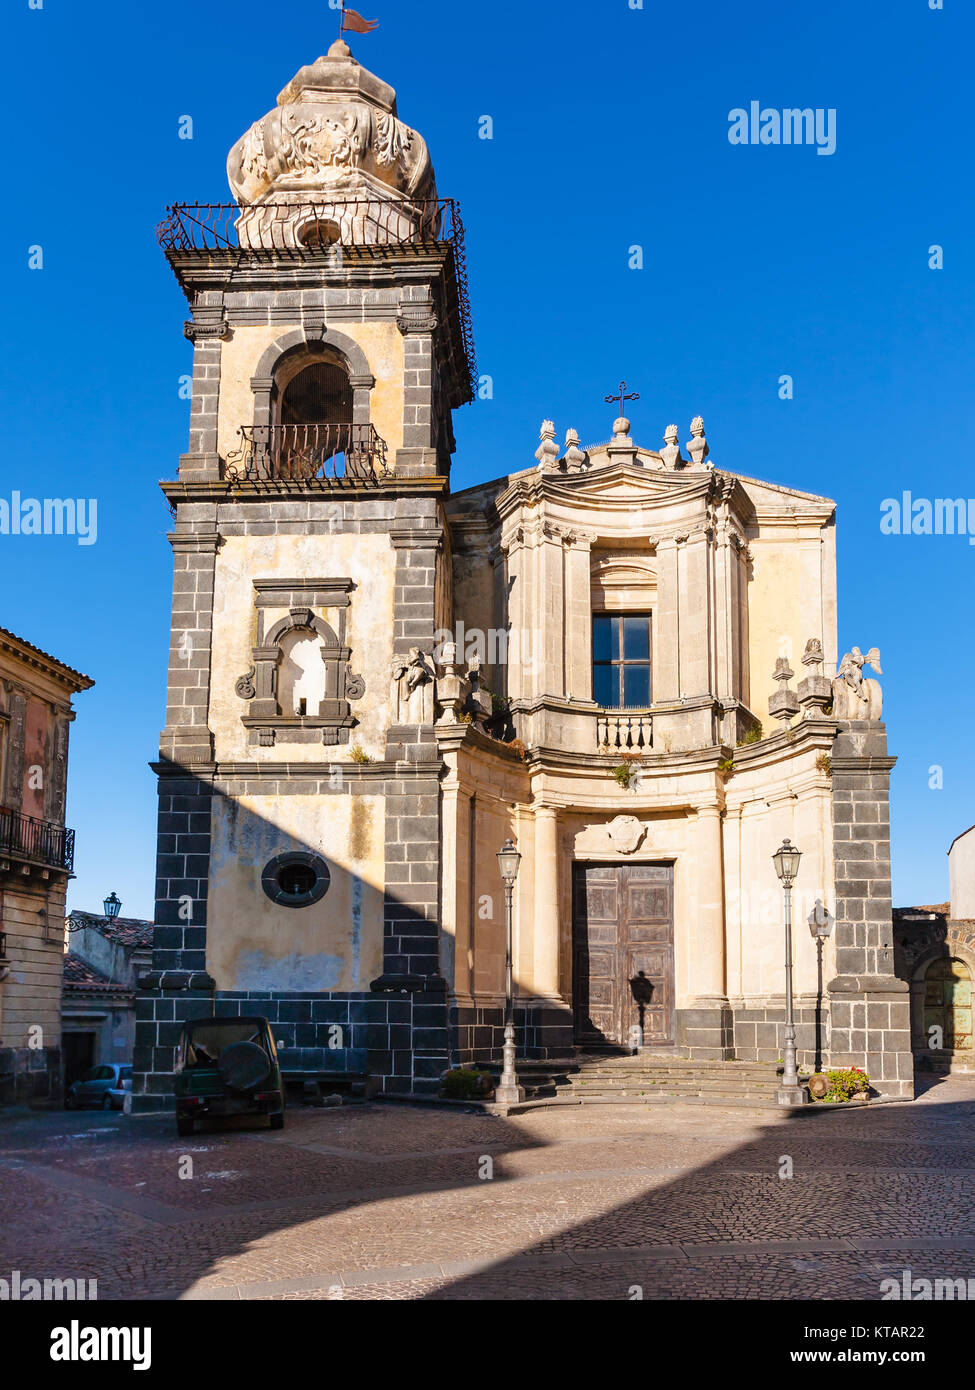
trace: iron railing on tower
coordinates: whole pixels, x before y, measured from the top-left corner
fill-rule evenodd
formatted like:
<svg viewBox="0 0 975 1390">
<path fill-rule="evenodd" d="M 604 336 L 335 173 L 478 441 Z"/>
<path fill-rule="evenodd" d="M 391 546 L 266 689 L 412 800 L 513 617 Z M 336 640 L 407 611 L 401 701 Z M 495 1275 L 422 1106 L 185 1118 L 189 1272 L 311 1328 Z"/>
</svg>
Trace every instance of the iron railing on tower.
<svg viewBox="0 0 975 1390">
<path fill-rule="evenodd" d="M 231 482 L 265 481 L 294 482 L 370 481 L 381 478 L 387 472 L 387 445 L 371 424 L 316 423 L 240 427 L 241 447 L 227 456 L 224 478 Z"/>
<path fill-rule="evenodd" d="M 310 256 L 340 257 L 347 249 L 359 256 L 380 257 L 391 249 L 420 251 L 444 244 L 451 249 L 456 286 L 458 326 L 464 349 L 471 400 L 476 397 L 478 382 L 466 259 L 464 230 L 458 203 L 452 199 L 427 200 L 359 199 L 251 204 L 172 204 L 157 229 L 157 238 L 176 272 L 183 257 L 228 257 L 233 265 L 247 257 L 302 260 Z"/>
</svg>

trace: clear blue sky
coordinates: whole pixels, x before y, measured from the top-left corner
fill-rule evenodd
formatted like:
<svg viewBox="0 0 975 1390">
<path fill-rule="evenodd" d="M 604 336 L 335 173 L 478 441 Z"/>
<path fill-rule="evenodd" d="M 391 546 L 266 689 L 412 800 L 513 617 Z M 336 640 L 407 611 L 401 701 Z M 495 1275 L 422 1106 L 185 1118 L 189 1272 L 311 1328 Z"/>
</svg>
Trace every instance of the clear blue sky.
<svg viewBox="0 0 975 1390">
<path fill-rule="evenodd" d="M 612 413 L 601 401 L 623 375 L 642 395 L 629 412 L 639 441 L 656 446 L 666 425 L 703 413 L 717 465 L 834 497 L 839 504 L 840 646 L 881 647 L 889 741 L 900 760 L 893 779 L 894 898 L 902 904 L 947 896 L 946 846 L 975 819 L 970 693 L 975 676 L 970 611 L 975 552 L 964 537 L 881 536 L 880 504 L 886 496 L 972 496 L 972 225 L 970 65 L 975 22 L 971 0 L 947 0 L 939 13 L 925 0 L 644 0 L 491 5 L 363 0 L 361 12 L 382 22 L 376 34 L 350 39 L 357 58 L 397 87 L 401 115 L 428 138 L 442 194 L 459 198 L 465 217 L 479 367 L 494 378 L 494 397 L 457 413 L 456 487 L 530 464 L 543 416 L 579 430 L 584 442 L 608 437 Z M 98 498 L 98 543 L 80 548 L 71 538 L 0 537 L 1 623 L 95 677 L 97 688 L 78 698 L 70 764 L 69 821 L 78 832 L 78 873 L 68 905 L 93 908 L 115 888 L 128 915 L 152 915 L 156 791 L 149 767 L 162 726 L 171 578 L 167 509 L 156 480 L 173 476 L 187 443 L 189 405 L 177 393 L 191 360 L 183 298 L 153 236 L 168 201 L 228 201 L 225 153 L 303 63 L 312 62 L 336 36 L 336 17 L 323 0 L 214 0 L 187 6 L 6 0 L 6 210 L 0 229 L 5 294 L 1 495 Z M 728 113 L 755 100 L 765 107 L 836 108 L 837 150 L 828 158 L 807 147 L 731 146 Z M 929 245 L 944 246 L 944 270 L 928 269 Z M 28 247 L 43 246 L 44 270 L 28 270 Z M 780 375 L 794 376 L 795 399 L 778 399 Z M 644 270 L 628 269 L 630 246 L 643 246 Z M 494 140 L 478 139 L 480 116 L 494 118 Z M 943 790 L 929 790 L 930 766 L 943 767 Z M 183 115 L 193 117 L 194 139 L 177 138 Z"/>
</svg>

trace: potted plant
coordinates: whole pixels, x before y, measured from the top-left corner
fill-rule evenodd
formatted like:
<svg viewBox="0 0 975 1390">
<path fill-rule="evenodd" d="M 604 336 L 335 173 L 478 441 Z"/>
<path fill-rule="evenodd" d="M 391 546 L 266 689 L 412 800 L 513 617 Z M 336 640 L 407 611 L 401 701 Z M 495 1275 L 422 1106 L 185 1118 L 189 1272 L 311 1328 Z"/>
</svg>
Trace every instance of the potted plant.
<svg viewBox="0 0 975 1390">
<path fill-rule="evenodd" d="M 445 1072 L 441 1079 L 441 1094 L 444 1099 L 467 1100 L 483 1100 L 490 1099 L 494 1092 L 495 1082 L 490 1072 L 479 1068 L 457 1067 Z"/>
<path fill-rule="evenodd" d="M 857 1067 L 828 1069 L 809 1078 L 808 1089 L 812 1099 L 832 1103 L 844 1103 L 852 1100 L 860 1102 L 869 1100 L 869 1078 L 866 1072 Z"/>
</svg>

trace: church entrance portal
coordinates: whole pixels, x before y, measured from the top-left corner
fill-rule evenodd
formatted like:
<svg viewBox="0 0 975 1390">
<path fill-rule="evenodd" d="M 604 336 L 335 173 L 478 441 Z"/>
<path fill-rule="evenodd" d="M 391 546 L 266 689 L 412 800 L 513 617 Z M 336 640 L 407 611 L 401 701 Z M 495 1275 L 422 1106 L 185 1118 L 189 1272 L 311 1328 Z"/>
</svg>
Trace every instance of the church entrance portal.
<svg viewBox="0 0 975 1390">
<path fill-rule="evenodd" d="M 645 1045 L 670 1046 L 674 1040 L 673 867 L 666 865 L 637 863 L 621 865 L 581 864 L 573 865 L 573 1000 L 576 1042 L 581 1048 L 610 1044 L 630 1047 L 642 1040 Z"/>
</svg>

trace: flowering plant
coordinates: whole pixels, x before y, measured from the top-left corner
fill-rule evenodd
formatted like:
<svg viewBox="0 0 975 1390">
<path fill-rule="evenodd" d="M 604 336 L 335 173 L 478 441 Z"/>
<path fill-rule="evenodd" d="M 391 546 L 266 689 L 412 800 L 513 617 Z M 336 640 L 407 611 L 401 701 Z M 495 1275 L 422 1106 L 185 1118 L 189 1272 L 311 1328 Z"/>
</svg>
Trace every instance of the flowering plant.
<svg viewBox="0 0 975 1390">
<path fill-rule="evenodd" d="M 869 1075 L 858 1067 L 845 1068 L 828 1070 L 825 1075 L 829 1083 L 829 1089 L 822 1099 L 828 1102 L 847 1102 L 852 1096 L 869 1090 Z"/>
</svg>

